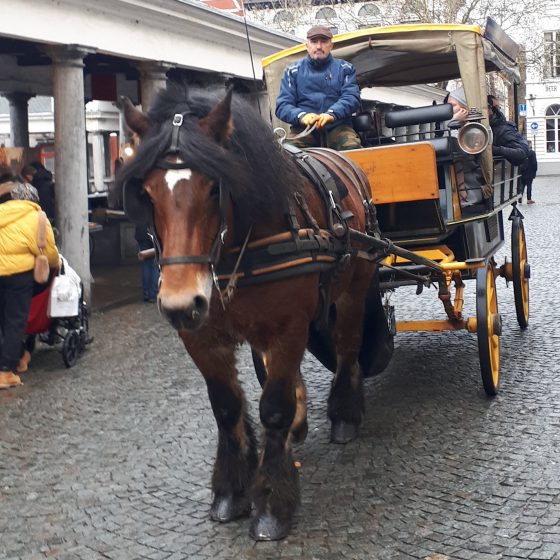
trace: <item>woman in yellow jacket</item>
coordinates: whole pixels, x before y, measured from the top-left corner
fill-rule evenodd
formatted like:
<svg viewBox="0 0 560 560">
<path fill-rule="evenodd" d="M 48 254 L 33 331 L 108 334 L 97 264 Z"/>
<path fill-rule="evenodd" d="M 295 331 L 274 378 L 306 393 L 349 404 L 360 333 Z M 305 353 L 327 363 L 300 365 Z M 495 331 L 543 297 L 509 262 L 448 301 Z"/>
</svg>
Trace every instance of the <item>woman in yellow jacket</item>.
<svg viewBox="0 0 560 560">
<path fill-rule="evenodd" d="M 21 384 L 21 380 L 15 372 L 22 354 L 22 342 L 33 293 L 33 272 L 35 259 L 40 253 L 37 242 L 39 215 L 41 208 L 38 204 L 29 200 L 19 200 L 22 184 L 11 174 L 4 174 L 0 179 L 0 390 Z M 57 267 L 60 259 L 55 243 L 52 227 L 47 219 L 47 232 L 45 253 L 51 267 Z"/>
</svg>

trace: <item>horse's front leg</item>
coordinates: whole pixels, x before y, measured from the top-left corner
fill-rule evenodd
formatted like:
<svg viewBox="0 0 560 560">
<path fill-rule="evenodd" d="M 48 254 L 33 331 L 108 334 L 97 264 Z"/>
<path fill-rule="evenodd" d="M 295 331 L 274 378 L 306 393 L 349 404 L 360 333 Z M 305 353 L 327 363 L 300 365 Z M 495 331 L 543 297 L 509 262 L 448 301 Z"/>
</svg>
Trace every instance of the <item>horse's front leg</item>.
<svg viewBox="0 0 560 560">
<path fill-rule="evenodd" d="M 371 272 L 367 270 L 361 270 L 361 274 L 354 274 L 354 280 L 350 285 L 349 289 L 342 294 L 336 302 L 337 316 L 334 334 L 337 356 L 337 368 L 328 399 L 328 415 L 331 421 L 331 441 L 335 443 L 346 443 L 356 438 L 364 413 L 363 375 L 358 361 L 363 335 L 363 328 L 364 302 Z"/>
<path fill-rule="evenodd" d="M 235 367 L 235 346 L 234 342 L 220 343 L 213 338 L 212 344 L 203 344 L 200 337 L 187 334 L 181 336 L 186 348 L 205 379 L 212 408 L 218 427 L 218 446 L 212 479 L 213 501 L 210 512 L 211 518 L 216 521 L 227 522 L 242 516 L 248 516 L 251 511 L 251 502 L 249 494 L 257 464 L 257 453 L 256 440 L 248 416 L 245 398 L 238 380 L 238 373 Z"/>
<path fill-rule="evenodd" d="M 256 512 L 250 528 L 250 536 L 257 540 L 277 540 L 285 537 L 290 529 L 294 512 L 299 502 L 299 490 L 297 470 L 294 465 L 291 449 L 292 429 L 295 437 L 305 436 L 307 424 L 304 402 L 305 398 L 305 390 L 301 381 L 300 364 L 305 350 L 307 337 L 307 322 L 302 327 L 294 325 L 286 330 L 291 336 L 275 340 L 266 353 L 266 362 L 267 376 L 260 402 L 260 416 L 265 432 L 264 448 L 260 460 L 254 488 L 254 503 Z"/>
</svg>

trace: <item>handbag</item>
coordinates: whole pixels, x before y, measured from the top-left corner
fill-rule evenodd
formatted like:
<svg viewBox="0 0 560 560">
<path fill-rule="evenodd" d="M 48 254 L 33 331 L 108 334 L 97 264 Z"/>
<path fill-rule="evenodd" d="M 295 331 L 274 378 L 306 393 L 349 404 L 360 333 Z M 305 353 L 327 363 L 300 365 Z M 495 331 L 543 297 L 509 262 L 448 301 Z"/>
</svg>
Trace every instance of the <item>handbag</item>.
<svg viewBox="0 0 560 560">
<path fill-rule="evenodd" d="M 40 254 L 35 259 L 33 274 L 34 281 L 40 284 L 45 284 L 49 278 L 49 266 L 48 259 L 44 252 L 46 245 L 46 213 L 40 210 L 38 218 L 38 222 L 37 243 Z"/>
<path fill-rule="evenodd" d="M 47 312 L 47 316 L 51 318 L 68 317 L 74 317 L 78 315 L 81 292 L 81 281 L 79 277 L 71 267 L 67 264 L 66 260 L 62 258 L 62 264 L 57 276 L 54 277 L 50 289 L 50 294 Z"/>
</svg>

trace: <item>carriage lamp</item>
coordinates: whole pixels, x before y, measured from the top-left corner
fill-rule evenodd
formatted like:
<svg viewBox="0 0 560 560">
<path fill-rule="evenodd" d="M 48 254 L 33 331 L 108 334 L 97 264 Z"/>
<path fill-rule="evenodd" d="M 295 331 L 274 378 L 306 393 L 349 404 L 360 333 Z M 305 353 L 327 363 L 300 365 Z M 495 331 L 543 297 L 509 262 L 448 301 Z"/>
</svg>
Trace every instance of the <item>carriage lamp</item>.
<svg viewBox="0 0 560 560">
<path fill-rule="evenodd" d="M 465 153 L 473 155 L 479 154 L 485 150 L 491 140 L 491 131 L 480 122 L 467 122 L 459 131 L 457 139 L 459 146 Z"/>
</svg>

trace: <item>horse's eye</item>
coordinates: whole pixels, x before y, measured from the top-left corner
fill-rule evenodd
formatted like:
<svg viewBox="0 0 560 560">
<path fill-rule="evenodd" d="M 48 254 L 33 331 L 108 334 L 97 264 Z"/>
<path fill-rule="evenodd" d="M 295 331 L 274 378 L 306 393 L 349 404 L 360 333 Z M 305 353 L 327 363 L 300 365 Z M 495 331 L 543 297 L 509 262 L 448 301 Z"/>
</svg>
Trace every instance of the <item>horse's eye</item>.
<svg viewBox="0 0 560 560">
<path fill-rule="evenodd" d="M 219 195 L 219 186 L 218 184 L 214 184 L 211 189 L 210 192 L 210 197 L 218 197 Z"/>
</svg>

